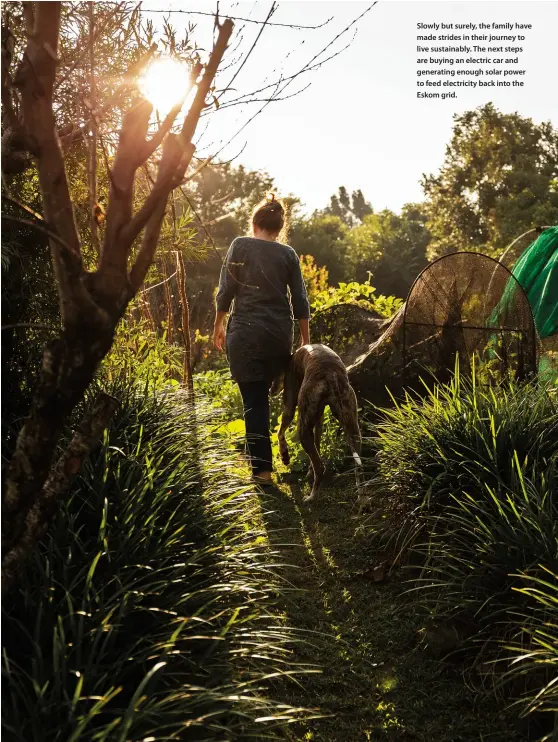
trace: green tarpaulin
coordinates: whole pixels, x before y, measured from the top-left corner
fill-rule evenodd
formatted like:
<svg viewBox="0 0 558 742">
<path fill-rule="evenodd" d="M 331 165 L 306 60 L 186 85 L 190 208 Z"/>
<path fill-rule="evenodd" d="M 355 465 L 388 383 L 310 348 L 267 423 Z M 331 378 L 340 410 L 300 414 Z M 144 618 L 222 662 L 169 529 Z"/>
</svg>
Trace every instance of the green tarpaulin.
<svg viewBox="0 0 558 742">
<path fill-rule="evenodd" d="M 540 234 L 538 238 L 525 250 L 512 269 L 512 273 L 525 292 L 529 300 L 533 313 L 535 325 L 542 340 L 558 333 L 558 227 L 550 227 Z"/>
<path fill-rule="evenodd" d="M 507 315 L 508 309 L 512 307 L 519 284 L 525 293 L 531 307 L 535 324 L 539 337 L 544 341 L 550 338 L 558 340 L 558 227 L 551 227 L 544 230 L 536 240 L 524 251 L 511 270 L 513 277 L 509 279 L 500 301 L 488 321 L 488 325 L 497 326 L 501 319 Z M 539 360 L 539 376 L 558 381 L 558 368 L 556 364 L 556 354 L 548 351 Z"/>
</svg>

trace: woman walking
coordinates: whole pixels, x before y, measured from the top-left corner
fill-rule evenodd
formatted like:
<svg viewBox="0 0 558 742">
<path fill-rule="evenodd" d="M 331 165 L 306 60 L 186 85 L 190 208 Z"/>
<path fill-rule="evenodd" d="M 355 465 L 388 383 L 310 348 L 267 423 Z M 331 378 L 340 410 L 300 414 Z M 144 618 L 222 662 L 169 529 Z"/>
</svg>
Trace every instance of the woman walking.
<svg viewBox="0 0 558 742">
<path fill-rule="evenodd" d="M 254 479 L 263 484 L 271 482 L 272 466 L 272 453 L 270 435 L 269 389 L 274 379 L 284 371 L 291 357 L 293 338 L 293 319 L 298 320 L 303 345 L 310 343 L 309 326 L 310 310 L 298 256 L 292 247 L 277 241 L 285 225 L 285 212 L 281 203 L 272 197 L 254 209 L 252 220 L 252 237 L 237 237 L 230 246 L 221 272 L 216 301 L 216 315 L 213 338 L 214 346 L 221 351 L 225 348 L 233 379 L 238 383 L 243 402 L 247 443 Z M 225 341 L 225 318 L 233 304 L 233 308 L 227 326 Z"/>
</svg>

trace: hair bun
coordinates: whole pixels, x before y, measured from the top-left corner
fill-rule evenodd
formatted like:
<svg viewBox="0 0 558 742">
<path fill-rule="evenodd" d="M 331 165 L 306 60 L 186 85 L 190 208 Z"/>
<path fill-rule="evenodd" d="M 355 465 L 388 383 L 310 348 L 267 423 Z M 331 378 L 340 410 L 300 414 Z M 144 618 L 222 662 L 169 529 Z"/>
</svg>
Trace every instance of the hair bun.
<svg viewBox="0 0 558 742">
<path fill-rule="evenodd" d="M 254 209 L 252 216 L 252 223 L 253 229 L 256 228 L 267 230 L 268 232 L 278 234 L 284 228 L 286 220 L 284 207 L 281 201 L 275 199 L 275 193 L 269 191 L 264 199 Z"/>
</svg>

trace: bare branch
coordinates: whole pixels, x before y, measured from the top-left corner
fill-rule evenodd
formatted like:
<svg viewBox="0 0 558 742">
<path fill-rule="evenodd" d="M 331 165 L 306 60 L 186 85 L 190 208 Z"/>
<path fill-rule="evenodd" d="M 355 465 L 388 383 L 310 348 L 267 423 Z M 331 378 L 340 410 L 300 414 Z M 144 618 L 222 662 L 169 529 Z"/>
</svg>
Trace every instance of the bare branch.
<svg viewBox="0 0 558 742">
<path fill-rule="evenodd" d="M 138 292 L 138 296 L 140 296 L 145 293 L 168 282 L 169 281 L 175 276 L 176 276 L 176 270 L 175 272 L 162 281 L 152 285 Z"/>
<path fill-rule="evenodd" d="M 192 357 L 190 327 L 190 315 L 187 294 L 186 272 L 182 253 L 178 250 L 176 252 L 177 270 L 178 276 L 177 280 L 181 302 L 182 318 L 182 330 L 184 346 L 183 383 L 187 390 L 189 400 L 193 403 L 194 395 L 194 387 L 192 371 Z"/>
<path fill-rule="evenodd" d="M 81 266 L 74 258 L 81 253 L 80 244 L 60 143 L 56 133 L 52 102 L 61 15 L 61 2 L 56 2 L 35 3 L 35 31 L 28 41 L 23 58 L 13 84 L 21 90 L 23 122 L 27 135 L 35 139 L 41 193 L 46 221 L 60 239 L 50 239 L 50 243 L 60 302 L 61 314 L 64 325 L 70 320 L 72 285 L 79 279 Z M 61 241 L 68 246 L 69 250 L 60 250 Z"/>
<path fill-rule="evenodd" d="M 351 42 L 349 43 L 334 53 L 322 60 L 313 64 L 306 65 L 298 71 L 292 75 L 284 77 L 280 77 L 272 83 L 268 84 L 263 87 L 229 100 L 219 106 L 219 110 L 223 110 L 234 105 L 253 102 L 253 96 L 273 88 L 277 90 L 280 85 L 288 81 L 294 81 L 295 79 L 308 72 L 314 71 L 341 54 L 350 46 Z M 270 96 L 260 100 L 271 102 L 278 100 L 283 100 L 294 96 L 290 95 L 280 99 L 274 96 Z M 203 116 L 215 113 L 211 110 L 205 110 L 202 115 Z"/>
<path fill-rule="evenodd" d="M 280 23 L 269 23 L 248 18 L 228 15 L 227 17 L 233 21 L 238 20 L 248 23 L 270 25 L 268 26 L 285 27 L 294 29 L 309 30 L 313 30 L 321 28 L 327 25 L 333 20 L 334 16 L 329 18 L 321 24 L 313 26 L 307 25 Z M 175 13 L 191 15 L 201 15 L 214 17 L 216 13 L 200 11 L 191 11 L 175 9 L 170 9 L 166 10 L 160 9 L 141 8 L 143 12 L 160 13 Z"/>
<path fill-rule="evenodd" d="M 205 104 L 205 100 L 225 51 L 233 29 L 233 24 L 230 19 L 226 19 L 220 27 L 218 37 L 213 49 L 201 80 L 198 85 L 195 98 L 184 121 L 181 134 L 185 142 L 191 142 L 193 136 L 202 111 Z"/>
<path fill-rule="evenodd" d="M 199 164 L 199 165 L 192 173 L 185 177 L 183 183 L 193 179 L 206 167 L 212 162 L 214 156 L 209 156 Z"/>
<path fill-rule="evenodd" d="M 122 242 L 126 245 L 131 245 L 146 225 L 151 217 L 158 209 L 158 204 L 161 199 L 165 205 L 173 184 L 177 176 L 177 171 L 180 167 L 182 177 L 195 148 L 191 144 L 188 150 L 183 149 L 180 139 L 175 135 L 168 135 L 164 147 L 157 178 L 152 190 L 141 208 L 133 217 L 129 224 L 122 230 L 121 235 Z"/>
<path fill-rule="evenodd" d="M 272 4 L 267 16 L 260 29 L 251 47 L 245 56 L 241 64 L 236 71 L 228 84 L 217 98 L 219 100 L 231 87 L 233 83 L 245 65 L 256 46 L 266 26 L 278 6 L 275 0 Z"/>
<path fill-rule="evenodd" d="M 124 242 L 131 244 L 145 226 L 145 232 L 138 255 L 130 273 L 130 282 L 133 293 L 137 292 L 144 280 L 148 270 L 153 261 L 166 208 L 168 196 L 177 179 L 182 179 L 185 170 L 191 158 L 194 148 L 191 143 L 188 148 L 183 148 L 180 138 L 175 135 L 168 135 L 164 146 L 157 179 L 153 188 L 140 211 L 136 214 L 123 235 Z"/>
<path fill-rule="evenodd" d="M 253 114 L 217 152 L 215 157 L 226 148 L 256 117 L 260 115 L 269 104 L 274 101 L 276 97 L 281 95 L 286 88 L 303 72 L 315 64 L 321 65 L 325 60 L 318 62 L 317 61 L 335 42 L 355 25 L 365 15 L 377 4 L 377 0 L 365 9 L 365 10 L 343 29 L 327 44 L 296 74 L 287 79 L 283 85 L 277 86 L 276 91 L 264 104 L 258 111 Z"/>
<path fill-rule="evenodd" d="M 258 98 L 250 97 L 246 100 L 241 100 L 228 103 L 220 106 L 218 110 L 223 110 L 240 105 L 246 105 L 256 103 L 274 103 L 284 101 L 297 96 L 308 89 L 311 85 L 310 81 L 309 83 L 295 92 L 281 97 L 274 96 L 267 98 Z"/>
<path fill-rule="evenodd" d="M 125 279 L 127 268 L 128 247 L 120 242 L 121 231 L 127 227 L 132 216 L 135 171 L 144 162 L 140 155 L 145 145 L 146 132 L 153 107 L 148 101 L 142 100 L 125 115 L 121 131 L 113 168 L 110 177 L 111 184 L 106 219 L 106 228 L 99 270 L 106 273 L 108 271 Z"/>
<path fill-rule="evenodd" d="M 155 151 L 159 147 L 167 133 L 171 130 L 175 120 L 182 107 L 184 100 L 174 106 L 167 115 L 155 133 L 147 143 L 146 141 L 142 156 L 143 161 L 146 161 Z"/>
<path fill-rule="evenodd" d="M 227 160 L 221 160 L 214 163 L 215 158 L 212 154 L 211 161 L 217 166 L 221 166 L 225 165 L 230 164 L 240 156 L 244 151 L 247 145 L 246 141 L 237 153 Z M 203 161 L 200 159 L 201 163 Z"/>
</svg>

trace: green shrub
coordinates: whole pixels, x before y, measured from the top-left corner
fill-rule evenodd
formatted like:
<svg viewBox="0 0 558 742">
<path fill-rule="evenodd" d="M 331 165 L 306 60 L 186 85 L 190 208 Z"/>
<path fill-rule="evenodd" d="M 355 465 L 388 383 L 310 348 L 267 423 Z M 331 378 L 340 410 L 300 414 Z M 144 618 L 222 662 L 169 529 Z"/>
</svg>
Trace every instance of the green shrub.
<svg viewBox="0 0 558 742">
<path fill-rule="evenodd" d="M 375 480 L 376 490 L 386 507 L 384 522 L 374 530 L 402 559 L 416 553 L 422 568 L 419 576 L 410 577 L 412 586 L 419 589 L 436 617 L 461 627 L 465 644 L 477 652 L 477 665 L 498 688 L 504 683 L 512 697 L 520 697 L 522 713 L 556 709 L 556 646 L 558 550 L 558 415 L 552 387 L 532 385 L 489 388 L 460 380 L 458 375 L 451 385 L 433 390 L 425 400 L 410 398 L 386 413 L 376 442 L 378 474 Z M 510 654 L 510 646 L 523 653 L 517 658 Z M 519 675 L 524 687 L 519 690 Z"/>
<path fill-rule="evenodd" d="M 221 410 L 224 416 L 229 420 L 241 418 L 243 414 L 243 407 L 240 392 L 237 383 L 231 378 L 229 369 L 221 370 L 210 370 L 198 373 L 194 375 L 194 383 L 196 395 L 201 396 L 206 404 L 215 409 Z"/>
<path fill-rule="evenodd" d="M 271 611 L 277 593 L 285 588 L 273 574 L 272 558 L 257 524 L 256 500 L 233 472 L 235 464 L 206 433 L 204 411 L 198 409 L 196 430 L 180 392 L 140 394 L 134 384 L 115 392 L 124 402 L 99 448 L 92 454 L 46 536 L 31 558 L 19 588 L 3 601 L 3 708 L 5 737 L 28 742 L 95 740 L 208 740 L 264 738 L 297 714 L 267 698 L 266 676 L 296 672 L 289 659 L 294 638 Z"/>
<path fill-rule="evenodd" d="M 133 323 L 120 323 L 113 345 L 102 364 L 100 372 L 101 377 L 109 384 L 126 384 L 131 379 L 142 387 L 146 384 L 160 389 L 170 386 L 179 387 L 182 380 L 184 349 L 176 345 L 169 345 L 166 339 L 166 333 L 160 336 L 151 329 L 145 321 Z"/>
<path fill-rule="evenodd" d="M 374 482 L 377 494 L 386 496 L 394 516 L 387 518 L 386 532 L 398 536 L 402 525 L 409 526 L 402 530 L 406 536 L 416 528 L 423 513 L 441 513 L 449 503 L 451 495 L 465 491 L 484 500 L 486 494 L 485 485 L 492 488 L 510 485 L 514 477 L 516 455 L 525 476 L 537 476 L 558 454 L 558 410 L 555 391 L 549 387 L 535 385 L 486 387 L 461 378 L 458 373 L 449 385 L 436 387 L 423 398 L 408 396 L 405 402 L 383 411 L 383 421 L 378 425 L 375 447 L 378 474 Z"/>
<path fill-rule="evenodd" d="M 509 668 L 502 680 L 503 685 L 512 683 L 514 688 L 521 684 L 522 692 L 517 704 L 523 717 L 537 711 L 554 714 L 553 731 L 540 742 L 555 740 L 558 734 L 558 574 L 542 567 L 538 577 L 524 573 L 519 575 L 519 585 L 513 589 L 522 597 L 523 609 L 515 614 L 519 629 L 509 645 L 504 648 L 511 653 L 511 663 L 508 656 Z M 533 678 L 537 679 L 537 683 L 533 683 Z"/>
<path fill-rule="evenodd" d="M 346 283 L 340 282 L 338 286 L 325 288 L 315 295 L 311 305 L 314 313 L 339 304 L 355 304 L 367 310 L 377 312 L 381 317 L 390 318 L 399 310 L 403 303 L 402 299 L 392 296 L 377 295 L 369 279 L 363 283 L 354 282 Z"/>
<path fill-rule="evenodd" d="M 555 460 L 547 469 L 527 476 L 522 473 L 519 460 L 515 458 L 516 471 L 509 486 L 503 483 L 494 488 L 480 483 L 474 492 L 465 490 L 451 495 L 443 513 L 423 514 L 423 531 L 429 539 L 414 545 L 426 563 L 421 578 L 414 578 L 414 585 L 425 590 L 438 619 L 465 622 L 469 634 L 466 644 L 478 654 L 477 671 L 498 688 L 503 687 L 512 698 L 517 698 L 522 717 L 532 711 L 553 712 L 556 708 L 556 672 L 558 665 L 557 625 L 558 621 L 558 535 L 558 473 Z M 515 643 L 515 656 L 510 656 L 510 643 Z"/>
</svg>

